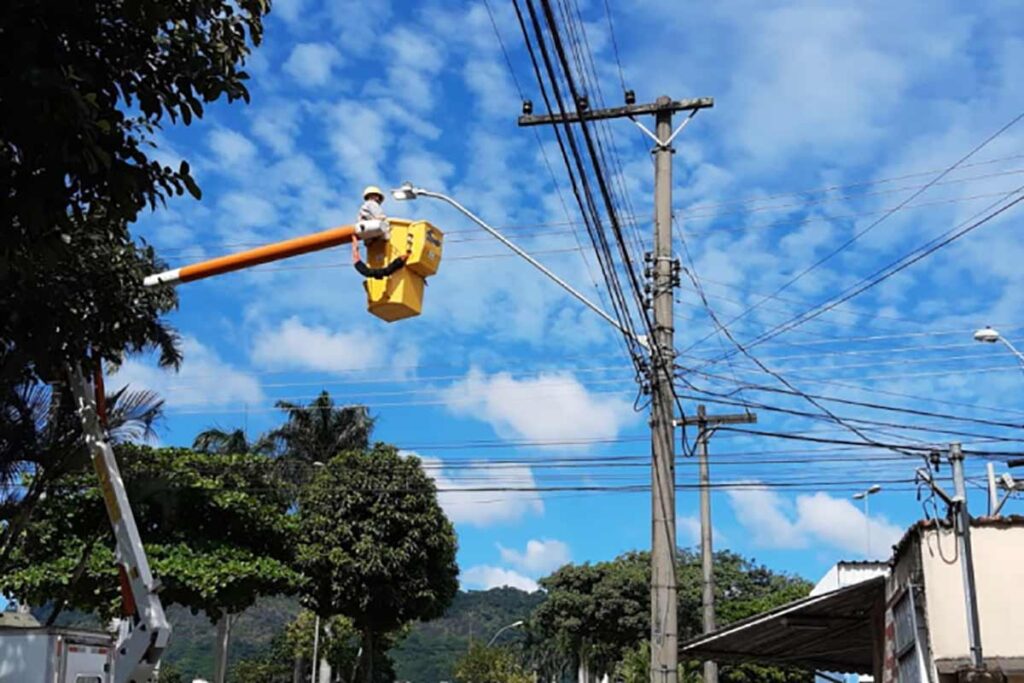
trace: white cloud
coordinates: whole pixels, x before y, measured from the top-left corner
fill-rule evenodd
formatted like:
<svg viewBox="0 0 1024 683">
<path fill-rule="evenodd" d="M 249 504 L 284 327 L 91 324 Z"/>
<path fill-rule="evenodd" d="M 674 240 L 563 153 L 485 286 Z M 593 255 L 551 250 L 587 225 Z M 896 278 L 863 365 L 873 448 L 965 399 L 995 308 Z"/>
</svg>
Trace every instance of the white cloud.
<svg viewBox="0 0 1024 683">
<path fill-rule="evenodd" d="M 752 540 L 756 545 L 779 548 L 801 548 L 807 546 L 807 539 L 796 522 L 790 519 L 785 512 L 787 501 L 777 493 L 766 488 L 747 487 L 728 490 L 729 499 L 738 522 L 750 532 Z"/>
<path fill-rule="evenodd" d="M 590 391 L 570 372 L 541 373 L 530 379 L 515 379 L 507 371 L 489 376 L 474 367 L 464 378 L 443 391 L 443 398 L 449 410 L 458 415 L 470 416 L 487 422 L 501 435 L 536 440 L 556 440 L 613 438 L 636 417 L 630 402 L 616 395 L 599 395 Z"/>
<path fill-rule="evenodd" d="M 531 539 L 527 543 L 523 552 L 497 544 L 503 562 L 511 565 L 517 569 L 533 576 L 548 574 L 571 561 L 571 555 L 569 547 L 566 543 L 553 539 L 545 539 L 541 540 Z"/>
<path fill-rule="evenodd" d="M 273 204 L 268 200 L 254 194 L 243 192 L 232 192 L 224 195 L 218 203 L 223 219 L 222 223 L 227 230 L 248 229 L 273 225 L 277 220 L 277 212 Z"/>
<path fill-rule="evenodd" d="M 516 110 L 515 90 L 509 81 L 507 69 L 497 61 L 476 59 L 466 62 L 463 68 L 463 77 L 467 86 L 476 97 L 482 112 L 487 115 L 496 117 L 507 116 Z"/>
<path fill-rule="evenodd" d="M 824 492 L 797 496 L 794 503 L 777 493 L 766 488 L 749 487 L 729 490 L 729 499 L 737 520 L 749 533 L 753 543 L 762 547 L 784 549 L 805 548 L 815 543 L 827 545 L 858 556 L 865 552 L 867 528 L 863 512 L 848 500 L 836 498 Z M 890 547 L 900 538 L 903 530 L 880 515 L 872 515 L 869 522 L 873 555 L 883 558 L 888 556 Z"/>
<path fill-rule="evenodd" d="M 692 546 L 700 544 L 701 527 L 700 519 L 696 516 L 691 515 L 687 516 L 681 515 L 677 517 L 677 543 L 681 546 Z M 721 546 L 721 540 L 716 532 L 713 536 Z M 712 531 L 717 532 L 717 528 Z"/>
<path fill-rule="evenodd" d="M 431 109 L 440 90 L 436 76 L 440 71 L 444 63 L 439 41 L 421 31 L 416 31 L 406 27 L 399 27 L 388 30 L 380 41 L 390 57 L 390 62 L 387 68 L 387 91 L 391 93 L 401 93 L 407 107 L 420 111 Z"/>
<path fill-rule="evenodd" d="M 282 19 L 289 24 L 296 24 L 306 15 L 304 11 L 305 0 L 277 0 L 273 6 L 272 16 Z"/>
<path fill-rule="evenodd" d="M 332 69 L 341 62 L 341 55 L 332 45 L 325 43 L 300 43 L 294 47 L 283 68 L 291 76 L 303 87 L 316 87 L 326 85 L 332 76 Z"/>
<path fill-rule="evenodd" d="M 797 515 L 801 528 L 813 537 L 830 545 L 850 551 L 858 551 L 863 552 L 865 548 L 867 528 L 862 510 L 848 500 L 835 498 L 824 492 L 819 492 L 812 495 L 799 495 L 796 501 Z M 903 533 L 902 529 L 878 515 L 871 515 L 869 523 L 871 540 L 872 554 L 881 557 L 887 557 L 893 544 L 897 542 Z"/>
<path fill-rule="evenodd" d="M 137 358 L 129 358 L 112 377 L 109 382 L 114 389 L 129 385 L 134 389 L 151 389 L 165 399 L 168 408 L 175 408 L 223 405 L 229 403 L 257 403 L 264 398 L 259 382 L 252 376 L 226 363 L 212 350 L 206 347 L 193 337 L 186 336 L 181 339 L 184 360 L 178 373 L 160 368 L 150 361 Z"/>
<path fill-rule="evenodd" d="M 338 169 L 357 186 L 371 183 L 383 184 L 381 168 L 385 160 L 389 143 L 394 137 L 393 131 L 388 130 L 388 121 L 373 101 L 362 102 L 340 101 L 331 106 L 326 118 L 328 129 L 327 133 L 328 143 L 337 160 Z"/>
<path fill-rule="evenodd" d="M 497 491 L 492 489 L 534 489 L 537 485 L 529 466 L 474 470 L 472 481 L 462 481 L 447 477 L 443 470 L 443 463 L 440 459 L 409 452 L 420 459 L 427 474 L 433 479 L 438 490 L 439 503 L 453 523 L 482 527 L 505 522 L 516 521 L 530 514 L 541 515 L 544 511 L 544 504 L 538 492 L 529 490 L 507 490 Z M 485 461 L 470 461 L 471 466 Z"/>
<path fill-rule="evenodd" d="M 219 165 L 229 168 L 252 164 L 257 155 L 257 148 L 245 135 L 233 130 L 222 128 L 213 131 L 210 135 L 208 141 L 210 148 L 216 156 Z"/>
<path fill-rule="evenodd" d="M 462 583 L 467 586 L 486 590 L 491 588 L 508 586 L 529 592 L 536 592 L 540 588 L 535 581 L 512 570 L 488 565 L 476 565 L 461 572 Z"/>
<path fill-rule="evenodd" d="M 255 109 L 251 126 L 252 134 L 266 144 L 275 152 L 282 155 L 291 153 L 300 128 L 300 109 L 295 103 L 280 101 Z"/>
<path fill-rule="evenodd" d="M 261 366 L 278 369 L 308 370 L 337 373 L 381 365 L 385 358 L 382 338 L 362 330 L 349 332 L 333 332 L 326 327 L 305 325 L 296 315 L 285 320 L 275 329 L 265 331 L 258 335 L 251 352 L 252 361 Z"/>
<path fill-rule="evenodd" d="M 761 158 L 770 149 L 774 153 L 811 149 L 818 154 L 840 149 L 852 150 L 878 138 L 885 118 L 884 110 L 898 97 L 905 80 L 905 65 L 875 40 L 866 11 L 856 7 L 824 7 L 778 8 L 766 11 L 749 28 L 756 27 L 743 54 L 743 63 L 733 82 L 734 97 L 746 103 L 737 110 L 740 117 L 737 140 Z M 748 104 L 765 101 L 766 97 L 780 97 L 797 105 L 780 109 L 762 108 L 754 112 Z"/>
</svg>

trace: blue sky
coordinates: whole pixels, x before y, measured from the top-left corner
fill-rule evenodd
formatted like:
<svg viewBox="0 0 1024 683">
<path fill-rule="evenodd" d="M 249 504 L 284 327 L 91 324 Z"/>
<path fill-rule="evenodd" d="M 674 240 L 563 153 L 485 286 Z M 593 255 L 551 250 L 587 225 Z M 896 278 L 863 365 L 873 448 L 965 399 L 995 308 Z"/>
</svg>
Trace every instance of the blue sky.
<svg viewBox="0 0 1024 683">
<path fill-rule="evenodd" d="M 325 388 L 341 403 L 367 403 L 378 418 L 377 437 L 424 457 L 458 530 L 464 587 L 527 586 L 565 561 L 595 561 L 650 544 L 647 492 L 521 491 L 463 492 L 459 489 L 643 485 L 647 480 L 646 415 L 634 411 L 635 385 L 621 344 L 603 322 L 453 211 L 423 199 L 410 205 L 385 204 L 389 214 L 430 219 L 448 234 L 444 262 L 428 288 L 422 317 L 388 325 L 367 314 L 361 282 L 349 265 L 347 247 L 180 287 L 181 307 L 170 319 L 183 335 L 186 360 L 177 376 L 155 369 L 150 358 L 131 358 L 112 382 L 155 388 L 168 399 L 162 443 L 187 445 L 202 428 L 244 426 L 253 436 L 278 422 L 275 399 L 308 400 Z M 1021 113 L 1024 25 L 1014 2 L 696 3 L 641 0 L 610 3 L 624 79 L 640 98 L 714 96 L 716 108 L 701 113 L 678 139 L 674 165 L 674 208 L 699 281 L 723 322 L 758 302 L 902 202 Z M 199 124 L 163 130 L 158 155 L 169 162 L 188 158 L 203 189 L 203 200 L 179 199 L 140 220 L 137 230 L 171 266 L 353 221 L 364 184 L 392 187 L 405 180 L 453 194 L 594 299 L 606 301 L 551 131 L 518 128 L 519 96 L 482 2 L 390 2 L 276 0 L 263 44 L 250 60 L 252 105 L 214 105 Z M 819 318 L 753 348 L 756 356 L 805 392 L 999 422 L 1020 422 L 1023 375 L 1005 347 L 973 343 L 970 332 L 987 323 L 1024 342 L 1019 215 L 1012 211 Z M 880 555 L 923 511 L 909 483 L 917 461 L 882 450 L 719 432 L 712 442 L 712 477 L 726 486 L 712 496 L 717 544 L 815 580 L 836 560 L 864 557 L 867 521 L 849 494 L 875 480 L 885 488 L 871 500 L 872 555 Z M 1012 126 L 867 234 L 729 327 L 743 341 L 841 292 L 889 262 L 971 217 L 1024 182 L 1024 123 Z M 730 349 L 686 277 L 676 305 L 679 362 L 720 376 L 686 375 L 702 389 L 730 392 L 741 382 L 785 388 L 747 359 L 703 365 Z M 1015 451 L 1012 428 L 830 404 L 841 416 L 896 423 L 863 427 L 873 438 Z M 608 125 L 642 241 L 649 243 L 652 179 L 648 141 L 625 120 Z M 848 440 L 858 438 L 798 397 L 747 390 L 729 399 L 818 414 L 807 418 L 760 409 L 758 429 Z M 621 103 L 619 73 L 603 1 L 579 2 L 605 104 Z M 491 0 L 496 22 L 525 96 L 541 101 L 510 2 Z M 680 545 L 696 542 L 697 495 L 687 488 L 678 496 Z M 694 461 L 680 458 L 679 483 L 695 483 Z M 566 458 L 595 458 L 599 464 L 565 468 Z M 972 458 L 968 472 L 977 480 L 985 466 Z M 983 509 L 983 491 L 975 487 L 971 505 Z"/>
</svg>

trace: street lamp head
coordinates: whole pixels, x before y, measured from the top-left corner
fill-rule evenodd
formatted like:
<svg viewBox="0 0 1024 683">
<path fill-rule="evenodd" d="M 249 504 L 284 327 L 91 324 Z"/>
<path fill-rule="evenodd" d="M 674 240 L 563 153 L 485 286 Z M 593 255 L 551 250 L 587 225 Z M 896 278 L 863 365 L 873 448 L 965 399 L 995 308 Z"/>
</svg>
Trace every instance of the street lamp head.
<svg viewBox="0 0 1024 683">
<path fill-rule="evenodd" d="M 876 484 L 877 485 L 872 485 L 867 491 L 868 494 L 873 494 L 878 493 L 881 489 L 882 487 L 880 485 Z"/>
<path fill-rule="evenodd" d="M 1000 340 L 1000 335 L 998 331 L 988 326 L 984 327 L 974 332 L 973 338 L 979 342 L 995 343 Z"/>
<path fill-rule="evenodd" d="M 525 621 L 523 620 L 519 620 L 515 622 L 514 622 L 509 626 L 513 628 L 519 627 L 524 625 Z"/>
<path fill-rule="evenodd" d="M 859 492 L 852 495 L 852 498 L 856 500 L 860 500 L 865 498 L 867 494 L 864 492 Z"/>
<path fill-rule="evenodd" d="M 412 200 L 417 198 L 417 192 L 412 183 L 407 181 L 398 188 L 392 190 L 391 192 L 393 199 L 401 201 Z"/>
</svg>

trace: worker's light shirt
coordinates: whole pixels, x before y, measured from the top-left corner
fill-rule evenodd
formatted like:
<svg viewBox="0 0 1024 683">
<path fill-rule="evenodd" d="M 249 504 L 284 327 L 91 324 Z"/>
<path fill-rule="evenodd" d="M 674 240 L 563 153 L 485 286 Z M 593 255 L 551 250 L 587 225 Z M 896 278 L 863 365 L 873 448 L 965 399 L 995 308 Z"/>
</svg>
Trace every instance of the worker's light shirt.
<svg viewBox="0 0 1024 683">
<path fill-rule="evenodd" d="M 359 211 L 359 221 L 367 220 L 380 219 L 385 217 L 380 203 L 371 199 L 368 199 L 362 204 Z"/>
</svg>

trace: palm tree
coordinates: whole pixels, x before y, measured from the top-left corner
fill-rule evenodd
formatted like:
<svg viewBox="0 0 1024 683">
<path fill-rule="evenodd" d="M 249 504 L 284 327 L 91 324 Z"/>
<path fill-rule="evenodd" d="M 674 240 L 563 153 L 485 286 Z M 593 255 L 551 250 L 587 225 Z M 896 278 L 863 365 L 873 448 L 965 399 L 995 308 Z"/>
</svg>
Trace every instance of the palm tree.
<svg viewBox="0 0 1024 683">
<path fill-rule="evenodd" d="M 235 429 L 228 432 L 217 427 L 212 427 L 197 435 L 193 442 L 193 449 L 204 453 L 217 454 L 224 454 L 267 453 L 271 451 L 273 444 L 263 436 L 252 443 L 243 429 Z"/>
<path fill-rule="evenodd" d="M 81 422 L 69 392 L 40 383 L 29 382 L 17 384 L 0 383 L 0 514 L 4 529 L 0 535 L 0 572 L 36 506 L 45 496 L 55 481 L 66 474 L 85 467 L 89 461 L 89 455 L 81 437 Z M 144 440 L 155 436 L 154 426 L 163 414 L 164 401 L 151 390 L 133 391 L 127 386 L 106 395 L 106 420 L 108 436 L 115 443 Z"/>
<path fill-rule="evenodd" d="M 269 432 L 263 439 L 273 443 L 282 460 L 293 473 L 287 477 L 298 484 L 306 480 L 314 463 L 327 461 L 339 453 L 351 450 L 364 450 L 368 447 L 375 421 L 366 406 L 356 405 L 338 407 L 326 389 L 307 406 L 281 400 L 275 406 L 287 413 L 287 419 L 283 425 Z"/>
<path fill-rule="evenodd" d="M 342 452 L 349 450 L 362 450 L 368 448 L 375 421 L 370 415 L 367 407 L 358 405 L 338 407 L 326 389 L 307 406 L 281 400 L 274 404 L 288 415 L 284 425 L 268 433 L 267 437 L 276 441 L 287 457 L 308 463 L 327 460 Z"/>
</svg>

